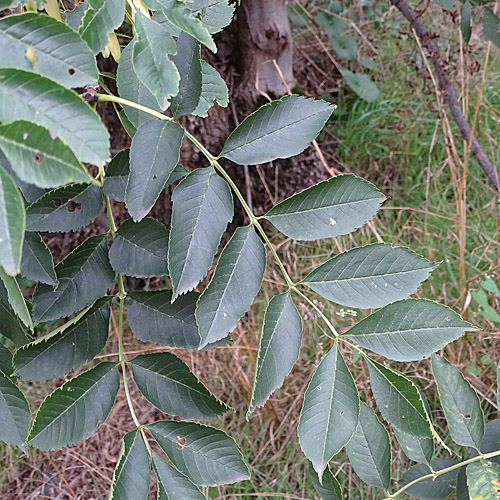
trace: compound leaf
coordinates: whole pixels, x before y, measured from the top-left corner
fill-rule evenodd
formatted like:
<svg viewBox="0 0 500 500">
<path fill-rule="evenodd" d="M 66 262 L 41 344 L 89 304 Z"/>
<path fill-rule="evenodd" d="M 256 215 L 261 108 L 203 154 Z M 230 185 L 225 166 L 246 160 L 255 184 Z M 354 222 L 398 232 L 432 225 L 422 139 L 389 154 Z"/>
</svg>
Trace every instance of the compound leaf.
<svg viewBox="0 0 500 500">
<path fill-rule="evenodd" d="M 174 421 L 160 421 L 147 426 L 153 436 L 175 467 L 185 474 L 196 484 L 200 486 L 214 486 L 222 484 L 229 484 L 248 479 L 249 477 L 248 469 L 235 442 L 221 430 L 195 423 Z"/>
<path fill-rule="evenodd" d="M 46 284 L 38 284 L 33 296 L 33 317 L 36 322 L 43 322 L 67 316 L 92 303 L 99 298 L 104 296 L 112 285 L 114 280 L 114 274 L 108 259 L 108 250 L 105 234 L 89 238 L 74 250 L 59 263 L 55 269 L 59 283 L 56 289 Z"/>
<path fill-rule="evenodd" d="M 457 444 L 474 448 L 479 451 L 484 434 L 484 417 L 477 394 L 458 369 L 442 357 L 434 354 L 431 360 L 433 373 L 436 383 L 441 403 L 448 425 L 451 436 Z"/>
<path fill-rule="evenodd" d="M 25 379 L 34 381 L 43 380 L 64 375 L 93 359 L 105 346 L 108 336 L 111 297 L 106 297 L 96 302 L 88 312 L 77 322 L 63 331 L 53 336 L 43 337 L 25 345 L 16 351 L 14 358 L 14 366 L 17 374 Z"/>
<path fill-rule="evenodd" d="M 112 268 L 118 273 L 134 277 L 143 278 L 167 275 L 168 271 L 167 259 L 169 232 L 162 223 L 152 218 L 146 218 L 135 224 L 132 219 L 128 219 L 120 226 L 109 252 L 109 257 Z"/>
<path fill-rule="evenodd" d="M 206 62 L 201 59 L 202 82 L 201 93 L 197 108 L 191 113 L 197 116 L 206 117 L 209 109 L 213 106 L 215 101 L 222 107 L 227 107 L 229 100 L 228 87 L 216 69 Z"/>
<path fill-rule="evenodd" d="M 163 25 L 152 20 L 141 13 L 137 12 L 134 25 L 137 31 L 137 38 L 134 44 L 132 60 L 134 70 L 141 81 L 156 98 L 159 107 L 163 110 L 168 108 L 170 98 L 178 93 L 179 85 L 179 73 L 176 66 L 168 56 L 177 52 L 177 46 L 168 29 Z"/>
<path fill-rule="evenodd" d="M 153 206 L 172 172 L 178 163 L 184 131 L 180 125 L 171 121 L 155 120 L 144 123 L 133 137 L 130 152 L 130 173 L 125 196 L 127 208 L 135 221 L 143 219 Z"/>
<path fill-rule="evenodd" d="M 0 421 L 2 424 L 0 427 L 0 440 L 13 445 L 22 446 L 27 436 L 31 420 L 31 416 L 28 404 L 23 394 L 7 375 L 0 371 Z"/>
<path fill-rule="evenodd" d="M 192 420 L 202 420 L 215 417 L 228 411 L 228 407 L 214 396 L 198 379 L 184 362 L 170 352 L 141 355 L 130 361 L 135 382 L 146 399 L 163 412 L 170 415 Z"/>
<path fill-rule="evenodd" d="M 43 401 L 36 416 L 28 438 L 29 444 L 45 450 L 49 450 L 78 444 L 81 440 L 90 437 L 106 419 L 112 409 L 120 384 L 120 378 L 117 363 L 103 362 L 67 382 L 57 389 Z"/>
<path fill-rule="evenodd" d="M 249 310 L 261 286 L 266 264 L 266 253 L 262 242 L 255 232 L 252 225 L 242 227 L 238 227 L 221 254 L 211 281 L 198 300 L 195 314 L 201 337 L 200 349 L 223 338 L 235 328 L 239 319 Z"/>
<path fill-rule="evenodd" d="M 30 312 L 25 299 L 17 281 L 15 278 L 7 274 L 0 265 L 0 279 L 3 283 L 7 291 L 8 301 L 15 315 L 31 330 L 33 329 L 33 325 Z M 5 335 L 9 338 L 14 341 L 14 333 L 11 334 L 7 333 Z M 19 333 L 19 340 L 21 337 Z"/>
<path fill-rule="evenodd" d="M 391 460 L 391 449 L 389 436 L 385 428 L 379 421 L 373 410 L 364 403 L 361 403 L 359 421 L 355 432 L 352 438 L 347 445 L 346 450 L 348 454 L 350 462 L 355 472 L 364 483 L 388 491 L 390 484 Z"/>
<path fill-rule="evenodd" d="M 94 56 L 85 42 L 69 26 L 51 17 L 34 13 L 25 13 L 19 15 L 3 17 L 0 21 L 0 44 L 3 50 L 0 66 L 35 71 L 69 88 L 80 87 L 98 82 L 98 74 L 96 61 Z M 37 64 L 33 64 L 27 56 L 27 50 L 33 50 Z"/>
<path fill-rule="evenodd" d="M 45 127 L 49 130 L 51 137 L 59 137 L 74 153 L 80 161 L 99 165 L 109 159 L 109 135 L 98 115 L 78 94 L 47 78 L 32 72 L 11 68 L 0 68 L 0 122 L 7 124 L 17 120 L 25 120 L 34 122 Z"/>
<path fill-rule="evenodd" d="M 329 353 L 324 357 L 313 375 L 306 391 L 298 428 L 298 435 L 301 448 L 306 456 L 312 463 L 317 474 L 320 479 L 326 467 L 331 458 L 339 452 L 349 441 L 355 432 L 358 421 L 359 409 L 359 399 L 357 390 L 352 376 L 338 348 L 338 344 L 336 342 Z"/>
<path fill-rule="evenodd" d="M 0 243 L 1 247 L 0 256 L 0 265 L 8 275 L 15 276 L 20 270 L 23 243 L 26 219 L 23 199 L 12 177 L 0 166 Z"/>
<path fill-rule="evenodd" d="M 321 182 L 294 195 L 273 207 L 265 216 L 276 228 L 287 236 L 297 240 L 312 240 L 337 236 L 350 233 L 374 217 L 385 198 L 373 184 L 351 174 L 345 174 Z"/>
<path fill-rule="evenodd" d="M 295 95 L 290 95 L 266 104 L 250 115 L 229 135 L 219 156 L 227 158 L 240 165 L 254 165 L 269 162 L 279 158 L 289 158 L 302 152 L 317 136 L 334 110 L 333 106 L 324 101 L 311 99 Z"/>
<path fill-rule="evenodd" d="M 333 475 L 327 466 L 320 481 L 311 462 L 309 462 L 309 470 L 311 479 L 315 490 L 322 500 L 342 500 L 343 498 L 341 487 L 337 479 Z"/>
<path fill-rule="evenodd" d="M 33 281 L 44 283 L 55 286 L 57 283 L 57 277 L 55 273 L 52 254 L 39 234 L 35 232 L 26 232 L 24 240 L 21 264 L 21 275 Z"/>
<path fill-rule="evenodd" d="M 173 204 L 169 251 L 168 255 L 169 269 L 174 291 L 173 299 L 193 289 L 203 278 L 211 267 L 214 256 L 227 225 L 233 219 L 233 201 L 230 189 L 226 182 L 218 175 L 213 167 L 195 169 L 174 189 L 172 197 Z"/>
<path fill-rule="evenodd" d="M 151 472 L 151 468 L 149 455 L 139 428 L 126 434 L 123 439 L 120 455 L 113 476 L 113 480 L 109 500 L 146 500 L 148 496 Z"/>
<path fill-rule="evenodd" d="M 399 247 L 393 247 L 389 244 L 374 244 L 345 252 L 329 260 L 311 272 L 302 282 L 310 288 L 329 300 L 348 307 L 365 308 L 378 308 L 400 299 L 405 298 L 417 290 L 421 282 L 428 278 L 435 266 L 426 259 L 405 248 Z"/>
<path fill-rule="evenodd" d="M 399 361 L 417 360 L 428 357 L 434 352 L 460 337 L 468 330 L 476 330 L 474 326 L 462 320 L 460 316 L 446 306 L 424 299 L 408 299 L 393 303 L 367 317 L 346 332 L 346 337 L 363 347 L 391 359 Z"/>
<path fill-rule="evenodd" d="M 293 303 L 289 292 L 272 297 L 265 314 L 263 330 L 260 343 L 251 404 L 247 416 L 257 408 L 264 405 L 272 393 L 281 386 L 285 378 L 289 374 L 298 358 L 302 339 L 302 322 L 299 314 Z"/>
</svg>

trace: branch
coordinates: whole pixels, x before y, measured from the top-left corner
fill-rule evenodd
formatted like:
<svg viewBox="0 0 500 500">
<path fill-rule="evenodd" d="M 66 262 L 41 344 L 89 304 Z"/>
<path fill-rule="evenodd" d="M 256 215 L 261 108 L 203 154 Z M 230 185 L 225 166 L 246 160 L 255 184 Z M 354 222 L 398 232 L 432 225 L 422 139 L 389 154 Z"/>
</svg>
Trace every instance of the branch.
<svg viewBox="0 0 500 500">
<path fill-rule="evenodd" d="M 470 141 L 472 131 L 470 126 L 460 107 L 454 87 L 447 74 L 444 62 L 441 56 L 440 51 L 432 35 L 423 23 L 419 15 L 407 4 L 405 0 L 390 0 L 391 4 L 397 8 L 410 23 L 411 27 L 414 29 L 422 44 L 428 51 L 434 67 L 439 84 L 452 115 L 459 129 L 464 140 L 470 145 L 470 149 L 486 175 L 494 185 L 500 192 L 500 176 L 496 169 L 475 137 Z"/>
</svg>

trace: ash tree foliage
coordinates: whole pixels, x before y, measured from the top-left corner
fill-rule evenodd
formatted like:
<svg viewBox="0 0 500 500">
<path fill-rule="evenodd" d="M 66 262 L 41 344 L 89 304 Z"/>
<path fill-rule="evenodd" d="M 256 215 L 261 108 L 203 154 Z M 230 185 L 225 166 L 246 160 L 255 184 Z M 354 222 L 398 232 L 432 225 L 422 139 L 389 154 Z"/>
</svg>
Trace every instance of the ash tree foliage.
<svg viewBox="0 0 500 500">
<path fill-rule="evenodd" d="M 344 448 L 357 476 L 387 499 L 406 494 L 418 499 L 444 499 L 456 491 L 458 498 L 498 499 L 500 459 L 500 419 L 486 422 L 478 396 L 457 368 L 435 353 L 474 327 L 449 308 L 429 300 L 410 297 L 436 266 L 411 250 L 384 244 L 367 245 L 335 256 L 305 276 L 290 277 L 261 224 L 265 220 L 289 238 L 308 241 L 348 234 L 372 219 L 386 198 L 374 185 L 354 175 L 339 175 L 297 193 L 257 218 L 222 165 L 254 165 L 299 154 L 316 138 L 334 110 L 331 103 L 291 94 L 258 108 L 229 135 L 220 154 L 214 155 L 182 126 L 182 115 L 206 116 L 210 106 L 228 104 L 228 89 L 216 69 L 201 58 L 202 46 L 216 52 L 213 35 L 230 24 L 235 7 L 226 0 L 109 0 L 78 2 L 73 11 L 58 11 L 55 2 L 23 2 L 0 20 L 0 335 L 0 440 L 26 451 L 31 447 L 49 450 L 74 445 L 94 434 L 107 419 L 122 386 L 136 429 L 124 435 L 109 499 L 145 500 L 154 471 L 160 500 L 206 498 L 200 488 L 248 480 L 251 472 L 236 442 L 222 430 L 202 423 L 231 411 L 168 348 L 211 349 L 231 342 L 230 335 L 259 294 L 269 255 L 283 274 L 282 291 L 270 300 L 264 318 L 248 419 L 282 385 L 301 352 L 302 320 L 295 303 L 304 301 L 322 317 L 334 342 L 312 374 L 304 398 L 298 429 L 299 444 L 310 463 L 310 474 L 318 495 L 325 499 L 343 499 L 341 484 L 329 468 L 329 461 Z M 450 458 L 433 422 L 426 399 L 417 384 L 385 361 L 410 362 L 429 357 L 451 439 L 464 448 L 462 460 Z M 110 231 L 89 237 L 54 267 L 52 256 L 39 233 L 73 232 L 91 223 L 104 208 L 109 218 Z M 309 295 L 313 292 L 341 306 L 377 310 L 341 335 Z M 111 102 L 131 139 L 131 147 L 110 158 L 110 136 L 95 109 L 103 101 Z M 20 380 L 38 381 L 73 374 L 34 410 L 20 389 Z M 374 401 L 359 393 L 344 354 L 347 346 L 366 360 Z M 221 252 L 207 287 L 199 285 L 212 267 L 221 239 L 233 215 L 235 201 L 242 205 L 251 223 L 236 229 Z M 129 390 L 133 382 L 152 405 L 171 418 L 151 423 L 139 422 Z M 388 431 L 394 434 L 408 458 L 415 463 L 397 484 L 391 474 L 391 448 Z M 166 347 L 164 351 L 133 357 L 124 351 L 125 310 L 129 328 L 139 340 Z M 175 183 L 170 228 L 148 215 L 162 191 Z M 119 360 L 95 361 L 107 344 L 111 309 L 117 307 Z M 123 277 L 162 277 L 163 288 L 127 292 Z M 205 165 L 179 165 L 180 149 L 190 140 L 206 158 Z M 119 60 L 116 75 L 98 73 L 96 55 L 101 53 Z M 130 217 L 117 228 L 110 199 L 124 203 Z M 29 302 L 21 284 L 38 282 Z M 115 79 L 119 96 L 108 92 L 108 79 Z M 0 7 L 15 7 L 16 2 L 2 1 Z"/>
</svg>

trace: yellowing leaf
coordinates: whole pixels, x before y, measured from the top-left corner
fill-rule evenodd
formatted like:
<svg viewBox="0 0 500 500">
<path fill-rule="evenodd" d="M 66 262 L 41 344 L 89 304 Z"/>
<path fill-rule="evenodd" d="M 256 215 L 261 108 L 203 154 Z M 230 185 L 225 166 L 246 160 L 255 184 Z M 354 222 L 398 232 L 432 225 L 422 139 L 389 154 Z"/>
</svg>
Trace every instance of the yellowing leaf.
<svg viewBox="0 0 500 500">
<path fill-rule="evenodd" d="M 48 15 L 53 18 L 59 21 L 63 21 L 62 20 L 60 13 L 59 6 L 57 0 L 46 0 L 44 7 Z"/>
</svg>

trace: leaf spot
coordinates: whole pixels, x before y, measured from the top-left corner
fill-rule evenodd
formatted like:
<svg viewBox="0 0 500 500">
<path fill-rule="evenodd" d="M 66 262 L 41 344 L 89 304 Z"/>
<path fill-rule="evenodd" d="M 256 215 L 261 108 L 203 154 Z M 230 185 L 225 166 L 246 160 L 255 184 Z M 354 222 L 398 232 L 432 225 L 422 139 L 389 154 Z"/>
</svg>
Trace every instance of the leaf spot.
<svg viewBox="0 0 500 500">
<path fill-rule="evenodd" d="M 333 226 L 336 225 L 337 221 L 336 223 L 336 220 L 330 217 L 329 220 L 329 224 Z"/>
<path fill-rule="evenodd" d="M 319 392 L 321 390 L 321 386 L 317 386 L 316 390 L 317 389 Z"/>
<path fill-rule="evenodd" d="M 467 419 L 467 420 L 471 418 L 471 415 L 469 414 L 461 414 L 462 418 Z"/>
<path fill-rule="evenodd" d="M 341 417 L 343 414 L 344 416 L 344 412 L 342 409 L 340 412 Z"/>
<path fill-rule="evenodd" d="M 181 436 L 177 436 L 177 441 L 176 448 L 179 450 L 183 450 L 186 445 L 186 438 Z"/>
<path fill-rule="evenodd" d="M 75 69 L 71 68 L 68 69 L 68 73 L 71 77 L 72 76 L 76 73 Z"/>
<path fill-rule="evenodd" d="M 451 317 L 447 317 L 444 319 L 448 322 L 451 321 Z"/>
<path fill-rule="evenodd" d="M 223 314 L 224 319 L 225 318 L 229 315 L 225 312 Z"/>
<path fill-rule="evenodd" d="M 24 133 L 23 136 L 23 140 L 26 140 L 28 137 L 28 133 Z"/>
<path fill-rule="evenodd" d="M 40 165 L 42 162 L 44 158 L 42 154 L 38 153 L 36 153 L 33 157 L 33 161 L 38 165 Z"/>
<path fill-rule="evenodd" d="M 156 174 L 155 176 L 154 174 L 152 177 L 153 180 L 156 180 L 157 178 Z"/>
<path fill-rule="evenodd" d="M 81 210 L 82 206 L 82 204 L 74 201 L 73 200 L 69 200 L 66 205 L 66 207 L 67 211 L 71 213 L 76 211 L 77 210 Z"/>
<path fill-rule="evenodd" d="M 394 286 L 397 287 L 398 285 L 397 281 L 396 283 L 395 281 Z"/>
</svg>

